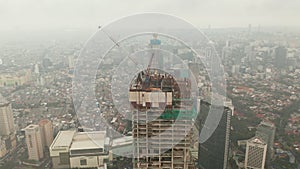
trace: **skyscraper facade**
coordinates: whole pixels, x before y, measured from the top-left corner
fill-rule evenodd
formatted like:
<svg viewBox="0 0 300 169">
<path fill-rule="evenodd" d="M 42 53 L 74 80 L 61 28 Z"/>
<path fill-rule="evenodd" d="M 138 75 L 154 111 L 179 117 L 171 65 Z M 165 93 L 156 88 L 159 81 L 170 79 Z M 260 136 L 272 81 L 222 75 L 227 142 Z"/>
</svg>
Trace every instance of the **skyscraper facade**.
<svg viewBox="0 0 300 169">
<path fill-rule="evenodd" d="M 132 120 L 132 131 L 134 140 L 133 142 L 134 148 L 133 153 L 135 158 L 133 162 L 134 169 L 146 169 L 150 168 L 155 169 L 179 168 L 184 169 L 191 169 L 195 168 L 191 155 L 190 149 L 192 138 L 191 130 L 193 123 L 193 115 L 198 114 L 193 107 L 193 101 L 191 98 L 191 82 L 189 77 L 182 78 L 181 76 L 176 79 L 170 74 L 163 71 L 164 62 L 157 49 L 161 43 L 156 35 L 150 42 L 152 54 L 147 70 L 140 72 L 136 78 L 132 82 L 129 92 L 129 100 L 133 109 Z M 177 74 L 183 75 L 185 73 L 181 72 Z"/>
<path fill-rule="evenodd" d="M 156 74 L 150 81 L 149 88 L 146 88 L 147 84 L 142 81 L 143 86 L 139 89 L 135 87 L 130 89 L 130 101 L 137 110 L 133 112 L 133 126 L 134 148 L 134 157 L 136 157 L 134 164 L 134 168 L 144 169 L 151 168 L 155 169 L 164 168 L 176 168 L 189 169 L 194 167 L 194 163 L 191 156 L 190 149 L 192 138 L 190 131 L 193 124 L 192 122 L 193 114 L 197 114 L 195 110 L 191 109 L 192 102 L 187 98 L 183 99 L 180 97 L 175 99 L 176 95 L 180 96 L 177 90 L 172 90 L 179 87 L 176 85 L 190 85 L 188 81 L 184 81 L 176 80 L 180 84 L 175 84 L 174 79 L 170 76 L 161 80 Z M 188 91 L 179 91 L 187 95 Z M 188 86 L 183 89 L 189 90 Z"/>
<path fill-rule="evenodd" d="M 53 129 L 52 122 L 47 119 L 44 119 L 39 122 L 39 123 L 41 135 L 42 141 L 43 146 L 49 148 L 51 144 L 53 141 Z"/>
<path fill-rule="evenodd" d="M 16 141 L 14 123 L 13 114 L 11 106 L 11 105 L 0 93 L 0 158 L 6 155 L 10 152 L 16 148 Z"/>
<path fill-rule="evenodd" d="M 13 113 L 12 110 L 11 105 L 0 93 L 0 135 L 3 136 L 7 136 L 15 132 L 14 125 Z"/>
<path fill-rule="evenodd" d="M 262 139 L 255 137 L 253 138 L 248 140 L 247 143 L 246 147 L 245 164 L 245 169 L 264 169 L 265 167 L 266 157 L 267 149 L 267 145 Z"/>
<path fill-rule="evenodd" d="M 74 130 L 70 130 L 66 131 L 60 131 L 55 138 L 49 149 L 50 151 L 50 155 L 52 162 L 52 168 L 56 169 L 77 168 L 75 169 L 83 168 L 87 169 L 88 168 L 106 168 L 106 162 L 109 158 L 109 153 L 108 149 L 109 143 L 109 139 L 106 135 L 106 131 L 79 132 L 77 132 Z"/>
<path fill-rule="evenodd" d="M 228 164 L 226 163 L 228 162 L 229 146 L 230 127 L 231 115 L 232 113 L 230 108 L 226 107 L 225 106 L 224 111 L 222 117 L 216 129 L 213 133 L 210 138 L 203 143 L 199 143 L 198 158 L 199 164 L 198 164 L 200 169 L 227 169 Z M 200 121 L 202 121 L 206 119 L 208 111 L 209 111 L 210 104 L 204 101 L 201 101 L 201 105 L 200 116 L 201 114 L 205 117 L 200 118 L 205 119 Z M 203 123 L 201 122 L 199 132 L 204 127 L 205 127 Z M 222 109 L 222 106 L 218 108 Z"/>
<path fill-rule="evenodd" d="M 287 66 L 287 49 L 285 47 L 281 46 L 280 46 L 276 48 L 275 51 L 275 58 L 274 63 L 275 61 L 275 66 L 280 69 L 288 67 Z"/>
<path fill-rule="evenodd" d="M 274 154 L 274 150 L 273 148 L 275 136 L 276 128 L 274 124 L 270 122 L 264 121 L 263 121 L 258 125 L 256 133 L 256 137 L 260 138 L 261 139 L 265 141 L 267 145 L 267 155 L 266 166 L 268 169 L 271 159 L 273 158 Z"/>
<path fill-rule="evenodd" d="M 43 147 L 41 133 L 39 125 L 35 125 L 31 124 L 24 129 L 25 131 L 26 142 L 28 151 L 29 160 L 33 160 L 38 161 L 44 157 L 43 152 Z"/>
</svg>

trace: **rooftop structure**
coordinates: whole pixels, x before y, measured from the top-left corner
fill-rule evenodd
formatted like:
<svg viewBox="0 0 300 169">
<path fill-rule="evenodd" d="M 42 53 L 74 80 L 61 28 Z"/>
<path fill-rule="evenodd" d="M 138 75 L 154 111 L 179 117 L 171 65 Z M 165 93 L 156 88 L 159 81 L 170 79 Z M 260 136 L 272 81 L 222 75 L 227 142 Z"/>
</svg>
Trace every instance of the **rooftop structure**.
<svg viewBox="0 0 300 169">
<path fill-rule="evenodd" d="M 76 131 L 75 130 L 73 131 L 60 131 L 54 140 L 50 147 L 50 149 L 53 149 L 65 147 L 70 147 L 73 137 Z"/>
<path fill-rule="evenodd" d="M 54 140 L 50 146 L 49 150 L 50 152 L 50 156 L 52 160 L 53 168 L 55 169 L 66 168 L 70 168 L 70 159 L 69 154 L 70 148 L 73 138 L 74 135 L 76 131 L 60 131 L 57 135 Z"/>
<path fill-rule="evenodd" d="M 79 132 L 74 135 L 72 143 L 70 149 L 70 167 L 73 168 L 89 168 L 104 167 L 104 159 L 108 159 L 109 158 L 107 149 L 106 147 L 108 143 L 106 143 L 106 132 L 104 131 L 97 131 L 93 132 Z"/>
<path fill-rule="evenodd" d="M 104 160 L 108 158 L 108 153 L 107 148 L 108 142 L 106 136 L 106 132 L 104 131 L 85 132 L 67 131 L 60 131 L 50 147 L 50 155 L 52 159 L 53 168 L 80 168 L 105 167 Z"/>
<path fill-rule="evenodd" d="M 103 152 L 103 150 L 105 145 L 106 133 L 105 131 L 98 131 L 96 132 L 79 132 L 75 134 L 72 140 L 71 148 L 70 149 L 72 155 L 72 152 L 76 152 L 76 150 L 90 149 L 102 149 Z"/>
</svg>

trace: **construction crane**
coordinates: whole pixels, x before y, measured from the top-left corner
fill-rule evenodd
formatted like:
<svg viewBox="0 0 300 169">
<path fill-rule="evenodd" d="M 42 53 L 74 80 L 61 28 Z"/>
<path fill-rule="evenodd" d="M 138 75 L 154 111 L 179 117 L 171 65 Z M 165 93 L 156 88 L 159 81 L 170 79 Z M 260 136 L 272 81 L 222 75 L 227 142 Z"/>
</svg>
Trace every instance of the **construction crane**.
<svg viewBox="0 0 300 169">
<path fill-rule="evenodd" d="M 155 52 L 153 49 L 152 54 L 150 60 L 147 67 L 146 74 L 147 75 L 151 74 L 150 73 L 150 68 L 152 64 L 155 54 Z M 158 36 L 155 32 L 155 34 L 153 34 L 154 39 L 157 39 L 157 35 Z"/>
<path fill-rule="evenodd" d="M 99 29 L 103 32 L 104 32 L 105 35 L 117 46 L 121 49 L 122 49 L 119 43 L 120 42 L 118 42 L 111 36 L 100 26 L 98 26 L 98 30 Z M 128 57 L 132 62 L 138 66 L 139 64 L 132 58 L 131 57 L 129 54 Z"/>
<path fill-rule="evenodd" d="M 153 51 L 149 62 L 147 67 L 146 74 L 146 75 L 150 75 L 150 67 L 151 67 L 154 56 L 155 56 L 154 51 Z"/>
</svg>

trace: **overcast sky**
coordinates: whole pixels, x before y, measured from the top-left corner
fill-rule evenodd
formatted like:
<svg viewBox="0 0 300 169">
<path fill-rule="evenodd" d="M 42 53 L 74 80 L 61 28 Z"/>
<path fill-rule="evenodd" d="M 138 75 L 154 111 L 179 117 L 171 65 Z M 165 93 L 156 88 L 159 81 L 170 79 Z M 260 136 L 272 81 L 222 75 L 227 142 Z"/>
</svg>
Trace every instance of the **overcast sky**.
<svg viewBox="0 0 300 169">
<path fill-rule="evenodd" d="M 175 15 L 185 19 L 195 25 L 201 28 L 206 28 L 209 24 L 213 27 L 247 27 L 249 23 L 254 27 L 260 24 L 262 27 L 267 26 L 300 26 L 300 0 L 0 0 L 0 30 L 34 30 L 50 28 L 51 29 L 55 28 L 64 29 L 93 28 L 98 25 L 102 25 L 120 17 L 142 12 L 160 12 Z"/>
</svg>

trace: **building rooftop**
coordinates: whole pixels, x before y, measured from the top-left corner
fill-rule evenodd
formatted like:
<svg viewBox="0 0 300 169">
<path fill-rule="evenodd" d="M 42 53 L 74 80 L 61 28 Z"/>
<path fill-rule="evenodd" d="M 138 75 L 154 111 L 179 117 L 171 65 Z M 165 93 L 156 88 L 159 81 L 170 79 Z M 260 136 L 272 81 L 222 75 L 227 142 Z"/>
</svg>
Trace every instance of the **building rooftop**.
<svg viewBox="0 0 300 169">
<path fill-rule="evenodd" d="M 259 144 L 266 145 L 266 142 L 262 141 L 264 140 L 257 137 L 254 137 L 248 140 L 250 143 L 254 143 Z"/>
<path fill-rule="evenodd" d="M 72 142 L 73 137 L 76 131 L 75 130 L 73 131 L 60 131 L 54 140 L 50 147 L 52 149 L 63 147 L 70 147 L 70 146 Z"/>
<path fill-rule="evenodd" d="M 75 134 L 73 138 L 72 144 L 70 150 L 74 150 L 91 149 L 104 148 L 106 137 L 106 132 L 104 131 L 96 131 L 92 132 L 80 132 Z"/>
<path fill-rule="evenodd" d="M 39 125 L 43 126 L 44 125 L 50 122 L 52 122 L 47 119 L 43 119 L 39 121 Z"/>
<path fill-rule="evenodd" d="M 119 138 L 113 140 L 112 143 L 112 147 L 116 147 L 125 145 L 132 144 L 133 142 L 133 136 L 127 136 Z"/>
<path fill-rule="evenodd" d="M 264 126 L 272 128 L 276 128 L 275 127 L 274 123 L 273 123 L 269 121 L 263 121 L 258 125 L 260 126 Z"/>
<path fill-rule="evenodd" d="M 31 124 L 27 126 L 24 130 L 31 130 L 36 128 L 40 126 L 33 124 Z"/>
</svg>

